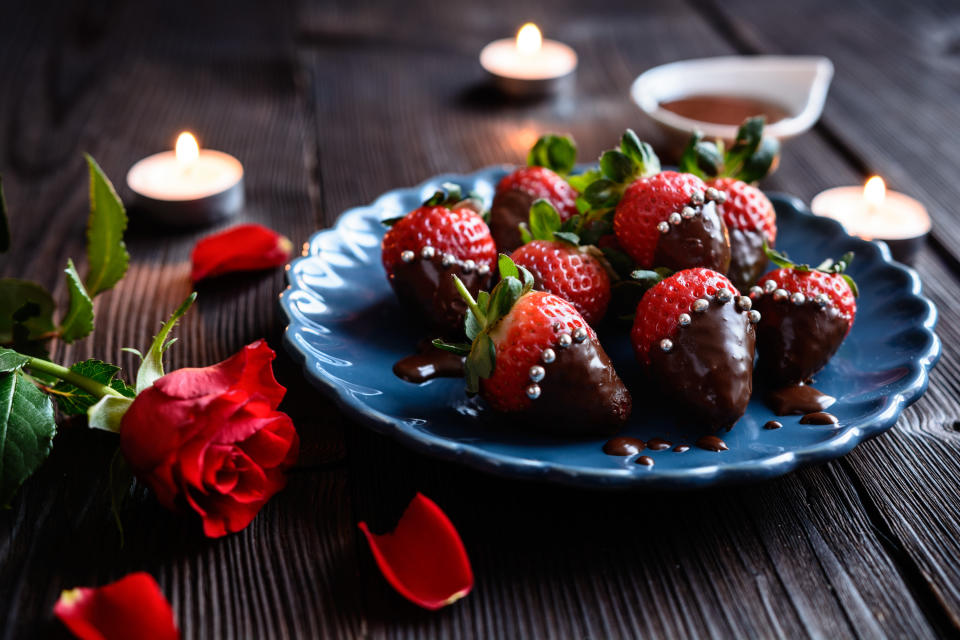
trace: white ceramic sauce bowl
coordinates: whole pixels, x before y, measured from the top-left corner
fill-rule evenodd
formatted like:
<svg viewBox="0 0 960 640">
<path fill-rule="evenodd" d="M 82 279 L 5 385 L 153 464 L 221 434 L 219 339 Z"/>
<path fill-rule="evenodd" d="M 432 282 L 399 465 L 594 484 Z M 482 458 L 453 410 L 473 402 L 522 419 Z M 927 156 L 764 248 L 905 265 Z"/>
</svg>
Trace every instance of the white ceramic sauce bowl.
<svg viewBox="0 0 960 640">
<path fill-rule="evenodd" d="M 677 142 L 686 141 L 694 130 L 701 130 L 708 139 L 719 138 L 730 141 L 736 137 L 737 126 L 705 122 L 685 117 L 663 108 L 662 103 L 694 95 L 718 95 L 752 98 L 782 106 L 790 116 L 765 126 L 765 134 L 783 141 L 806 131 L 814 125 L 821 115 L 834 70 L 832 62 L 823 56 L 725 56 L 678 61 L 651 68 L 636 78 L 631 87 L 631 97 L 636 104 Z"/>
</svg>

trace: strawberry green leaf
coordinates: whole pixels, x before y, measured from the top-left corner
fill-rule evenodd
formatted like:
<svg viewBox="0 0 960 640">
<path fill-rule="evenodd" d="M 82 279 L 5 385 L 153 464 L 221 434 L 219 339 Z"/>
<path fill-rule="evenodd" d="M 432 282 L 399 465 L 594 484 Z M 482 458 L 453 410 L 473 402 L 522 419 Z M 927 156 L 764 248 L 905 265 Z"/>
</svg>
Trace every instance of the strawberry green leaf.
<svg viewBox="0 0 960 640">
<path fill-rule="evenodd" d="M 572 245 L 577 246 L 580 244 L 580 237 L 576 233 L 559 231 L 553 233 L 553 236 L 557 239 Z"/>
<path fill-rule="evenodd" d="M 50 398 L 25 378 L 20 371 L 11 370 L 0 374 L 0 505 L 6 506 L 26 479 L 35 472 L 51 451 L 56 430 L 53 407 Z"/>
<path fill-rule="evenodd" d="M 780 150 L 780 143 L 776 139 L 770 138 L 764 138 L 761 142 L 757 150 L 744 161 L 741 168 L 734 177 L 744 182 L 751 183 L 758 181 L 768 174 L 776 161 Z"/>
<path fill-rule="evenodd" d="M 622 194 L 617 184 L 610 180 L 605 178 L 601 178 L 588 186 L 583 194 L 584 199 L 589 203 L 592 209 L 604 209 L 616 206 Z"/>
<path fill-rule="evenodd" d="M 454 183 L 448 182 L 443 182 L 439 190 L 435 191 L 433 195 L 423 202 L 423 206 L 431 207 L 436 206 L 449 206 L 461 200 L 462 190 L 460 186 Z"/>
<path fill-rule="evenodd" d="M 618 249 L 610 247 L 603 247 L 602 253 L 615 272 L 623 279 L 628 278 L 634 267 L 634 263 L 628 254 Z"/>
<path fill-rule="evenodd" d="M 519 278 L 519 271 L 515 263 L 505 254 L 500 254 L 498 261 L 498 269 L 502 280 L 509 277 Z"/>
<path fill-rule="evenodd" d="M 612 223 L 604 219 L 591 220 L 591 221 L 584 225 L 578 234 L 581 245 L 597 245 L 601 238 L 613 232 Z"/>
<path fill-rule="evenodd" d="M 554 231 L 559 231 L 561 227 L 562 222 L 558 213 L 551 203 L 544 199 L 538 199 L 531 206 L 529 216 L 529 229 L 530 233 L 534 239 L 543 240 L 552 240 Z"/>
<path fill-rule="evenodd" d="M 0 178 L 0 253 L 4 253 L 9 249 L 11 237 L 5 199 L 2 184 L 2 178 Z"/>
<path fill-rule="evenodd" d="M 76 363 L 70 367 L 70 371 L 110 387 L 125 396 L 131 398 L 135 396 L 135 390 L 120 379 L 116 377 L 120 370 L 118 366 L 94 359 L 90 359 Z M 56 400 L 59 408 L 65 415 L 82 415 L 98 402 L 98 398 L 88 391 L 79 388 L 64 380 L 58 380 L 51 390 Z"/>
<path fill-rule="evenodd" d="M 576 146 L 572 138 L 551 134 L 547 134 L 538 139 L 528 154 L 527 161 L 528 166 L 539 166 L 548 168 L 562 176 L 567 174 L 575 167 L 577 151 Z"/>
<path fill-rule="evenodd" d="M 608 150 L 601 155 L 599 163 L 602 175 L 613 182 L 618 183 L 622 183 L 626 182 L 634 175 L 636 167 L 635 163 L 629 156 L 622 152 L 617 150 Z"/>
<path fill-rule="evenodd" d="M 187 311 L 196 299 L 196 292 L 192 292 L 161 328 L 160 332 L 156 335 L 149 349 L 143 359 L 136 378 L 136 392 L 139 393 L 151 386 L 153 382 L 164 375 L 162 359 L 166 348 L 172 343 L 167 341 L 167 337 L 179 320 Z"/>
<path fill-rule="evenodd" d="M 86 291 L 72 261 L 68 259 L 68 265 L 66 271 L 70 303 L 68 311 L 62 322 L 60 329 L 60 335 L 65 342 L 69 343 L 86 336 L 92 332 L 94 324 L 94 316 L 93 303 Z"/>
<path fill-rule="evenodd" d="M 464 356 L 470 353 L 471 344 L 467 343 L 449 343 L 439 338 L 432 340 L 432 345 L 436 348 L 445 351 Z"/>
<path fill-rule="evenodd" d="M 522 284 L 522 288 L 521 295 L 522 295 L 532 290 L 534 285 L 534 278 L 531 272 L 526 268 L 520 265 L 519 270 L 521 274 Z"/>
<path fill-rule="evenodd" d="M 7 344 L 14 342 L 14 327 L 18 324 L 25 328 L 28 340 L 37 340 L 47 337 L 56 330 L 53 318 L 55 304 L 50 294 L 41 286 L 31 281 L 7 278 L 0 280 L 0 343 Z"/>
<path fill-rule="evenodd" d="M 501 318 L 506 315 L 522 294 L 523 285 L 517 277 L 505 277 L 497 285 L 491 294 L 489 306 L 486 312 L 486 326 L 491 327 Z"/>
<path fill-rule="evenodd" d="M 590 183 L 591 183 L 602 177 L 601 172 L 597 169 L 590 169 L 580 174 L 567 176 L 566 180 L 577 192 L 582 193 Z"/>
<path fill-rule="evenodd" d="M 90 176 L 90 211 L 87 230 L 87 252 L 89 268 L 85 283 L 86 290 L 91 298 L 113 287 L 125 274 L 130 259 L 123 240 L 124 232 L 127 226 L 127 217 L 123 205 L 112 184 L 97 163 L 90 155 L 86 155 Z"/>
<path fill-rule="evenodd" d="M 841 275 L 853 293 L 854 297 L 859 297 L 859 292 L 858 287 L 853 279 L 850 275 L 843 273 Z"/>
<path fill-rule="evenodd" d="M 389 228 L 392 227 L 405 217 L 405 215 L 401 216 L 398 216 L 381 220 L 381 224 Z"/>
<path fill-rule="evenodd" d="M 488 378 L 492 375 L 495 367 L 495 348 L 491 339 L 487 333 L 481 333 L 473 343 L 470 351 L 466 358 L 464 368 L 467 384 L 467 391 L 474 394 L 479 392 L 479 378 Z"/>
<path fill-rule="evenodd" d="M 660 172 L 661 168 L 660 161 L 653 149 L 648 143 L 642 142 L 632 129 L 627 129 L 621 139 L 620 150 L 631 159 L 636 166 L 633 173 L 634 176 L 646 177 Z"/>
</svg>

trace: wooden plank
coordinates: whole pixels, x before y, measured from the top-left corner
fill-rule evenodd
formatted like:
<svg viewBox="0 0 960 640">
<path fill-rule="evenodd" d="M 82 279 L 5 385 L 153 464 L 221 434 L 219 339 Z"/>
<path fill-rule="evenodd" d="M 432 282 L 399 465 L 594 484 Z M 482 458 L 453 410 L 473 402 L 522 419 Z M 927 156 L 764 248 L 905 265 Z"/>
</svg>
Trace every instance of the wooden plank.
<svg viewBox="0 0 960 640">
<path fill-rule="evenodd" d="M 361 557 L 365 605 L 376 635 L 459 635 L 464 628 L 483 636 L 621 637 L 639 634 L 652 637 L 745 636 L 766 637 L 935 634 L 876 532 L 868 508 L 840 465 L 831 464 L 756 487 L 677 496 L 607 495 L 501 481 L 428 461 L 364 430 L 349 431 L 348 447 L 356 513 L 387 528 L 416 489 L 435 497 L 457 523 L 474 558 L 479 584 L 468 600 L 438 617 L 413 612 L 374 574 L 371 561 Z M 335 8 L 313 5 L 301 43 L 312 45 L 305 60 L 315 101 L 324 219 L 330 220 L 345 207 L 371 200 L 383 190 L 417 182 L 436 172 L 461 171 L 520 158 L 537 134 L 550 130 L 572 131 L 588 159 L 612 143 L 625 126 L 633 126 L 645 137 L 658 139 L 625 97 L 630 82 L 644 67 L 679 57 L 728 53 L 731 48 L 681 6 L 659 6 L 646 16 L 614 6 L 564 22 L 569 7 L 552 6 L 556 37 L 572 44 L 582 56 L 576 96 L 538 104 L 502 103 L 474 84 L 482 79 L 474 63 L 479 43 L 507 33 L 516 25 L 504 16 L 479 18 L 466 35 L 430 22 L 415 22 L 352 4 Z M 786 147 L 783 168 L 768 184 L 808 197 L 834 179 L 857 179 L 857 172 L 821 137 L 807 136 Z M 401 21 L 382 49 L 374 44 L 382 27 L 395 18 Z M 425 15 L 408 5 L 404 15 Z"/>
</svg>

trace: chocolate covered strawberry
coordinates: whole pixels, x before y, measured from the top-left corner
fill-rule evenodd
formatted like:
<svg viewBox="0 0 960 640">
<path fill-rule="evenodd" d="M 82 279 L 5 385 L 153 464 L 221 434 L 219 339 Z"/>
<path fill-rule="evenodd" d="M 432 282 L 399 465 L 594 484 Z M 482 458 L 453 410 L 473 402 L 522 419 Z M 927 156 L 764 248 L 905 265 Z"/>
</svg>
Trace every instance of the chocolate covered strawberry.
<svg viewBox="0 0 960 640">
<path fill-rule="evenodd" d="M 391 285 L 403 305 L 444 335 L 460 335 L 466 308 L 452 281 L 451 274 L 459 275 L 466 288 L 474 294 L 488 287 L 497 256 L 496 248 L 488 227 L 479 213 L 480 205 L 472 199 L 461 200 L 459 186 L 445 183 L 443 190 L 437 192 L 420 207 L 401 218 L 385 222 L 392 225 L 382 240 L 382 261 Z"/>
<path fill-rule="evenodd" d="M 844 272 L 854 257 L 852 253 L 845 254 L 839 261 L 828 260 L 815 268 L 793 263 L 784 255 L 768 249 L 769 259 L 781 267 L 766 274 L 750 291 L 750 296 L 762 316 L 757 335 L 759 356 L 758 367 L 776 384 L 790 384 L 808 382 L 815 373 L 824 367 L 838 349 L 851 328 L 856 314 L 857 287 L 852 278 Z"/>
<path fill-rule="evenodd" d="M 608 433 L 615 431 L 628 419 L 631 408 L 631 397 L 593 331 L 571 303 L 553 294 L 533 290 L 533 276 L 523 267 L 517 267 L 507 256 L 500 256 L 500 282 L 489 295 L 482 291 L 475 300 L 457 278 L 455 283 L 469 308 L 466 324 L 466 335 L 473 343 L 456 345 L 435 341 L 436 346 L 467 355 L 465 369 L 468 393 L 480 393 L 493 410 L 529 416 L 529 426 L 553 432 Z"/>
<path fill-rule="evenodd" d="M 508 252 L 523 244 L 518 226 L 527 221 L 530 208 L 535 200 L 544 199 L 551 203 L 564 221 L 577 214 L 576 200 L 579 193 L 563 178 L 573 169 L 576 162 L 576 146 L 571 138 L 549 134 L 540 138 L 528 154 L 527 162 L 528 166 L 517 170 L 505 176 L 498 184 L 490 212 L 490 229 L 499 250 Z"/>
<path fill-rule="evenodd" d="M 764 243 L 774 247 L 777 231 L 775 210 L 769 199 L 752 184 L 766 175 L 776 161 L 780 144 L 774 139 L 763 139 L 764 117 L 747 119 L 739 129 L 734 143 L 729 150 L 724 150 L 721 142 L 704 141 L 702 134 L 698 132 L 692 137 L 680 163 L 681 170 L 696 175 L 704 180 L 708 188 L 708 195 L 717 199 L 720 212 L 729 233 L 731 259 L 728 274 L 735 285 L 744 289 L 754 283 L 766 266 L 767 259 L 763 249 Z"/>
<path fill-rule="evenodd" d="M 672 403 L 671 407 L 688 419 L 700 421 L 710 430 L 722 427 L 729 429 L 744 413 L 751 395 L 755 342 L 755 326 L 761 315 L 751 308 L 751 299 L 741 295 L 728 279 L 716 271 L 704 268 L 694 268 L 679 272 L 659 281 L 645 293 L 637 308 L 631 336 L 636 358 L 646 369 L 649 378 Z M 645 276 L 658 279 L 654 272 L 644 272 Z"/>
<path fill-rule="evenodd" d="M 599 257 L 601 251 L 592 245 L 581 246 L 577 223 L 578 215 L 562 224 L 558 213 L 546 200 L 537 200 L 531 208 L 529 226 L 522 229 L 526 244 L 515 250 L 511 257 L 517 265 L 525 267 L 533 276 L 535 289 L 557 295 L 570 302 L 592 327 L 604 318 L 611 295 L 610 278 L 604 265 Z"/>
</svg>

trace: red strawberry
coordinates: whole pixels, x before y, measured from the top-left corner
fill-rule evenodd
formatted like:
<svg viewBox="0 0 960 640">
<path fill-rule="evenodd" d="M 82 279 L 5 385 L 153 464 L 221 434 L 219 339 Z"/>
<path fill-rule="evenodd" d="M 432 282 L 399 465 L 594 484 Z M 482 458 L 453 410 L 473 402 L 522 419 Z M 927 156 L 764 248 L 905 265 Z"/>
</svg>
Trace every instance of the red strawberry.
<svg viewBox="0 0 960 640">
<path fill-rule="evenodd" d="M 389 280 L 401 303 L 445 335 L 455 335 L 462 331 L 463 319 L 466 308 L 452 283 L 450 274 L 459 274 L 470 291 L 476 293 L 488 286 L 496 258 L 496 248 L 487 226 L 477 211 L 478 206 L 470 200 L 459 202 L 460 190 L 456 185 L 444 185 L 448 192 L 439 191 L 422 206 L 396 221 L 382 240 L 382 261 Z"/>
<path fill-rule="evenodd" d="M 614 231 L 621 246 L 642 268 L 661 267 L 677 270 L 703 266 L 725 273 L 730 263 L 730 248 L 727 232 L 714 202 L 704 199 L 708 188 L 697 176 L 669 171 L 662 172 L 636 180 L 626 189 L 615 210 Z"/>
<path fill-rule="evenodd" d="M 750 295 L 763 318 L 758 328 L 759 367 L 777 383 L 789 384 L 806 382 L 830 360 L 852 327 L 856 313 L 857 286 L 844 272 L 854 257 L 850 252 L 836 262 L 829 260 L 814 269 L 806 265 L 796 265 L 783 255 L 768 249 L 769 258 L 781 267 L 763 276 L 758 285 L 751 288 Z"/>
<path fill-rule="evenodd" d="M 647 369 L 648 375 L 666 395 L 674 400 L 677 410 L 687 412 L 689 418 L 703 420 L 710 428 L 731 427 L 743 414 L 751 396 L 755 340 L 754 324 L 759 320 L 759 314 L 751 309 L 751 300 L 741 295 L 727 278 L 718 272 L 703 267 L 679 272 L 659 282 L 647 291 L 637 308 L 631 338 L 637 359 Z"/>
<path fill-rule="evenodd" d="M 479 392 L 494 411 L 519 412 L 533 416 L 528 425 L 555 432 L 608 433 L 617 429 L 628 419 L 631 408 L 631 398 L 592 329 L 569 302 L 553 294 L 531 291 L 534 277 L 522 267 L 518 269 L 508 257 L 500 256 L 501 281 L 489 296 L 482 292 L 475 301 L 457 279 L 457 285 L 470 309 L 466 326 L 472 345 L 451 345 L 435 340 L 436 346 L 468 355 L 465 365 L 468 392 Z"/>
<path fill-rule="evenodd" d="M 720 145 L 703 140 L 699 131 L 692 137 L 680 163 L 681 170 L 694 174 L 706 180 L 708 186 L 720 192 L 720 210 L 729 233 L 731 252 L 731 262 L 728 275 L 738 287 L 746 288 L 762 273 L 767 261 L 763 248 L 765 243 L 772 247 L 776 238 L 776 217 L 772 203 L 752 184 L 767 174 L 776 162 L 780 144 L 776 140 L 763 138 L 764 117 L 747 119 L 739 129 L 733 145 L 725 152 Z"/>
<path fill-rule="evenodd" d="M 518 229 L 519 223 L 526 222 L 531 205 L 538 199 L 544 199 L 552 204 L 564 221 L 577 214 L 576 199 L 579 193 L 562 178 L 573 168 L 576 160 L 576 148 L 571 138 L 549 134 L 540 138 L 529 153 L 527 161 L 529 166 L 517 170 L 502 178 L 497 187 L 490 213 L 490 229 L 500 251 L 511 251 L 523 243 Z"/>
<path fill-rule="evenodd" d="M 708 185 L 722 193 L 720 210 L 729 233 L 731 252 L 731 262 L 728 274 L 730 278 L 737 286 L 744 289 L 757 280 L 766 265 L 766 257 L 763 250 L 764 243 L 774 247 L 777 232 L 775 211 L 771 202 L 759 189 L 740 180 L 728 177 L 724 177 L 708 181 Z"/>
</svg>

